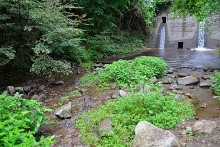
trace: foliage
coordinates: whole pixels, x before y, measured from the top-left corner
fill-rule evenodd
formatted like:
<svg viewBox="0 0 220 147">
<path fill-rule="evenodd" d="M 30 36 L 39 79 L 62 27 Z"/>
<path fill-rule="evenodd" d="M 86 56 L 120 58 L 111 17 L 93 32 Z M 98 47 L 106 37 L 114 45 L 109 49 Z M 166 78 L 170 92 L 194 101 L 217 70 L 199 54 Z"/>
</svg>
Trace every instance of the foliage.
<svg viewBox="0 0 220 147">
<path fill-rule="evenodd" d="M 194 16 L 197 20 L 202 21 L 209 16 L 211 16 L 219 13 L 220 7 L 220 1 L 218 0 L 183 0 L 175 0 L 173 6 L 174 11 L 177 15 L 182 16 L 191 15 L 189 16 Z"/>
<path fill-rule="evenodd" d="M 42 123 L 47 123 L 46 118 L 44 113 L 49 111 L 45 108 L 41 108 L 41 103 L 34 101 L 36 100 L 32 100 L 24 99 L 21 95 L 7 96 L 6 94 L 2 94 L 1 96 L 0 94 L 0 122 L 1 120 L 0 127 L 0 146 L 28 146 L 32 147 L 37 146 L 48 146 L 48 147 L 54 142 L 53 138 L 55 138 L 53 136 L 44 138 L 44 136 L 40 137 L 40 141 L 37 141 L 34 135 L 36 134 L 39 128 Z"/>
<path fill-rule="evenodd" d="M 89 74 L 82 78 L 81 79 L 82 82 L 85 83 L 92 85 L 93 84 L 105 84 L 111 82 L 115 82 L 120 86 L 130 86 L 135 85 L 141 82 L 145 82 L 151 78 L 156 76 L 160 76 L 164 74 L 166 68 L 166 64 L 165 61 L 157 57 L 151 57 L 141 56 L 143 57 L 138 57 L 133 60 L 120 60 L 109 65 L 106 65 L 104 71 L 98 71 L 94 73 Z"/>
<path fill-rule="evenodd" d="M 97 60 L 103 57 L 109 56 L 112 55 L 124 54 L 127 53 L 142 49 L 144 46 L 144 37 L 142 37 L 140 33 L 138 34 L 134 32 L 125 32 L 117 33 L 103 32 L 99 34 L 94 36 L 89 36 L 86 41 L 87 46 L 88 50 L 88 56 L 93 60 Z"/>
<path fill-rule="evenodd" d="M 30 0 L 20 0 L 16 2 L 13 0 L 0 0 L 0 38 L 0 65 L 12 65 L 16 68 L 22 64 L 22 68 L 27 64 L 29 68 L 34 64 L 31 71 L 34 73 L 47 75 L 53 72 L 66 72 L 70 64 L 66 62 L 75 63 L 81 63 L 85 58 L 85 52 L 84 48 L 80 45 L 81 39 L 82 30 L 77 28 L 78 20 L 73 20 L 69 19 L 73 14 L 66 11 L 72 9 L 77 9 L 72 4 L 68 5 L 61 4 L 58 0 L 53 1 L 51 0 L 44 1 Z M 39 69 L 40 66 L 43 69 Z"/>
<path fill-rule="evenodd" d="M 156 11 L 156 4 L 159 3 L 167 2 L 167 0 L 137 0 L 119 0 L 117 1 L 99 0 L 94 1 L 90 0 L 78 0 L 77 2 L 79 6 L 83 7 L 83 12 L 87 14 L 87 17 L 92 19 L 90 21 L 93 27 L 93 30 L 97 31 L 109 29 L 109 28 L 122 27 L 121 24 L 123 19 L 129 19 L 130 24 L 129 22 L 125 25 L 132 25 L 132 20 L 139 20 L 135 18 L 140 18 L 144 20 L 146 24 L 147 25 L 151 25 Z M 129 16 L 125 15 L 129 13 Z"/>
<path fill-rule="evenodd" d="M 220 96 L 220 72 L 217 72 L 214 77 L 211 78 L 214 83 L 212 86 L 212 89 L 216 95 Z"/>
<path fill-rule="evenodd" d="M 195 112 L 192 108 L 191 104 L 187 102 L 180 102 L 174 99 L 175 95 L 168 93 L 165 95 L 161 94 L 159 87 L 155 86 L 147 93 L 136 93 L 136 94 L 121 98 L 119 98 L 115 101 L 109 102 L 105 105 L 99 107 L 97 110 L 93 109 L 88 112 L 83 114 L 78 118 L 77 122 L 77 126 L 80 130 L 83 140 L 83 142 L 89 146 L 129 146 L 134 137 L 134 129 L 138 122 L 145 120 L 150 122 L 158 127 L 167 129 L 175 127 L 179 122 L 193 115 Z M 105 119 L 111 119 L 114 129 L 112 132 L 107 133 L 105 132 L 100 134 L 98 127 L 99 123 Z"/>
</svg>

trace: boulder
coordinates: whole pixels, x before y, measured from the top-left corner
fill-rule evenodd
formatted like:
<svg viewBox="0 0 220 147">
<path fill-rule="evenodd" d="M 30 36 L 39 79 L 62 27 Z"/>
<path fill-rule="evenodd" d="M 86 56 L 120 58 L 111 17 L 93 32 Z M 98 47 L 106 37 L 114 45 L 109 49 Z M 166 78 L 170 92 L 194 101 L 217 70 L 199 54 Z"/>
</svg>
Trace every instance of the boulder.
<svg viewBox="0 0 220 147">
<path fill-rule="evenodd" d="M 176 136 L 169 131 L 158 128 L 150 123 L 146 121 L 142 121 L 138 123 L 135 129 L 135 137 L 132 143 L 132 147 L 169 147 L 181 147 L 181 146 Z"/>
<path fill-rule="evenodd" d="M 174 72 L 174 68 L 171 68 L 167 70 L 167 74 L 173 74 Z"/>
<path fill-rule="evenodd" d="M 203 75 L 202 78 L 203 79 L 205 80 L 210 79 L 210 76 L 208 75 Z"/>
<path fill-rule="evenodd" d="M 23 88 L 24 92 L 29 92 L 31 89 L 31 87 L 29 86 L 24 86 Z"/>
<path fill-rule="evenodd" d="M 15 87 L 13 86 L 7 86 L 7 90 L 10 95 L 13 95 L 16 91 L 15 92 Z"/>
<path fill-rule="evenodd" d="M 118 91 L 119 96 L 122 97 L 123 97 L 127 96 L 127 92 L 125 92 L 125 91 L 121 89 L 121 90 Z"/>
<path fill-rule="evenodd" d="M 63 107 L 57 108 L 54 112 L 54 114 L 59 117 L 64 119 L 69 118 L 71 118 L 72 114 L 71 109 L 72 109 L 72 105 L 70 101 L 68 104 L 61 106 Z"/>
<path fill-rule="evenodd" d="M 24 93 L 24 88 L 22 87 L 15 87 L 15 91 L 19 93 Z"/>
<path fill-rule="evenodd" d="M 158 82 L 157 78 L 155 77 L 152 78 L 148 81 L 152 83 L 154 84 Z"/>
<path fill-rule="evenodd" d="M 53 85 L 64 85 L 64 81 L 60 80 L 57 80 L 53 82 Z"/>
<path fill-rule="evenodd" d="M 184 77 L 189 76 L 189 73 L 178 73 L 178 75 L 177 73 L 178 77 Z"/>
<path fill-rule="evenodd" d="M 209 120 L 199 120 L 198 122 L 197 120 L 193 126 L 193 131 L 195 131 L 199 133 L 211 134 L 212 132 L 217 126 L 218 125 L 217 122 Z"/>
<path fill-rule="evenodd" d="M 103 120 L 103 121 L 99 123 L 99 130 L 100 134 L 103 132 L 108 133 L 112 131 L 114 130 L 112 129 L 114 129 L 112 125 L 112 121 L 110 119 L 107 119 Z"/>
<path fill-rule="evenodd" d="M 207 80 L 206 80 L 202 82 L 198 85 L 202 88 L 207 88 L 211 87 L 213 83 L 211 82 L 213 81 Z"/>
<path fill-rule="evenodd" d="M 46 95 L 44 94 L 40 94 L 37 99 L 39 102 L 42 102 L 46 100 Z"/>
<path fill-rule="evenodd" d="M 188 77 L 179 78 L 177 79 L 177 83 L 180 85 L 189 85 L 198 83 L 199 81 L 196 77 L 190 76 L 186 76 Z"/>
</svg>

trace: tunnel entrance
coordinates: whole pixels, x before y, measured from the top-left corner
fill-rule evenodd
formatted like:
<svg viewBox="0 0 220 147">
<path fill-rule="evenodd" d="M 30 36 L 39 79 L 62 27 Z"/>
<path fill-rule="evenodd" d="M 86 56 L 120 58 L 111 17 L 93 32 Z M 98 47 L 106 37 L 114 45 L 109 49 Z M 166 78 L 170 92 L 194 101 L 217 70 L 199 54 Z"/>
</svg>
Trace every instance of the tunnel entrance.
<svg viewBox="0 0 220 147">
<path fill-rule="evenodd" d="M 178 49 L 183 49 L 183 42 L 178 42 Z"/>
<path fill-rule="evenodd" d="M 162 17 L 162 23 L 166 23 L 166 17 Z"/>
</svg>

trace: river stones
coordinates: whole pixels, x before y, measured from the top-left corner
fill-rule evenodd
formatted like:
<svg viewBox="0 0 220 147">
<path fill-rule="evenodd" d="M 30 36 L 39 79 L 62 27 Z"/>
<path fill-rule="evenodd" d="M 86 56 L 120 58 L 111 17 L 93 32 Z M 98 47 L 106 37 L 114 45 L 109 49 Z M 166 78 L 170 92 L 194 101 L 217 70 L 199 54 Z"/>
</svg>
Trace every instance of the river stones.
<svg viewBox="0 0 220 147">
<path fill-rule="evenodd" d="M 169 131 L 158 128 L 150 123 L 146 121 L 142 121 L 138 123 L 135 129 L 135 137 L 133 141 L 131 146 L 134 147 L 150 147 L 154 146 L 161 147 L 181 147 L 181 146 L 176 136 Z"/>
<path fill-rule="evenodd" d="M 177 83 L 180 85 L 190 85 L 198 83 L 199 81 L 196 77 L 190 76 L 185 76 L 187 77 L 179 78 L 177 79 Z"/>
<path fill-rule="evenodd" d="M 71 118 L 72 112 L 71 113 L 72 105 L 70 101 L 68 104 L 64 105 L 61 107 L 57 108 L 54 112 L 54 114 L 60 118 L 66 119 L 67 118 Z"/>
<path fill-rule="evenodd" d="M 217 122 L 209 120 L 200 120 L 196 122 L 195 123 L 193 126 L 193 131 L 195 131 L 199 133 L 202 133 L 211 134 L 212 132 L 217 126 L 218 125 Z"/>
</svg>

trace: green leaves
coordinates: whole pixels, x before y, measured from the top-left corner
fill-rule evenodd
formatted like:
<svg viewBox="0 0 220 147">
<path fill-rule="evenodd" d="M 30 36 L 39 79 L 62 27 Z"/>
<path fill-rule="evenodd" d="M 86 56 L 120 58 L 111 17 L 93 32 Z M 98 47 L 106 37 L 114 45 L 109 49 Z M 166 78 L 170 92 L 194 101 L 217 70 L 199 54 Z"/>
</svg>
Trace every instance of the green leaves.
<svg viewBox="0 0 220 147">
<path fill-rule="evenodd" d="M 212 88 L 212 89 L 216 95 L 220 96 L 220 72 L 217 72 L 214 77 L 211 78 L 214 83 L 211 88 Z"/>
<path fill-rule="evenodd" d="M 54 141 L 53 142 L 53 137 L 42 138 L 39 142 L 37 142 L 34 135 L 35 135 L 39 128 L 41 124 L 46 122 L 46 118 L 44 114 L 47 111 L 41 108 L 41 104 L 33 100 L 23 99 L 21 95 L 8 96 L 5 94 L 1 94 L 3 95 L 0 95 L 0 128 L 0 146 L 31 146 L 29 147 L 41 145 L 46 146 L 50 146 Z"/>
<path fill-rule="evenodd" d="M 0 66 L 4 65 L 8 63 L 13 59 L 15 58 L 15 52 L 12 48 L 11 46 L 7 47 L 4 47 L 0 48 Z"/>
<path fill-rule="evenodd" d="M 195 114 L 191 104 L 187 102 L 180 102 L 174 99 L 175 95 L 169 93 L 163 94 L 160 91 L 158 86 L 152 85 L 149 92 L 145 93 L 140 92 L 124 97 L 118 98 L 114 101 L 101 106 L 97 109 L 90 110 L 89 112 L 83 114 L 78 118 L 77 122 L 77 126 L 80 130 L 84 143 L 90 146 L 129 146 L 134 137 L 134 129 L 138 122 L 145 120 L 150 122 L 158 127 L 167 129 L 175 127 L 178 123 L 187 118 Z M 112 132 L 100 135 L 100 136 L 95 135 L 99 124 L 99 123 L 105 119 L 111 119 L 114 129 Z"/>
</svg>

